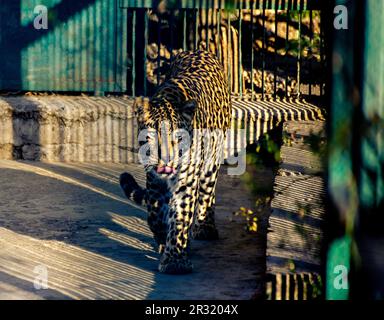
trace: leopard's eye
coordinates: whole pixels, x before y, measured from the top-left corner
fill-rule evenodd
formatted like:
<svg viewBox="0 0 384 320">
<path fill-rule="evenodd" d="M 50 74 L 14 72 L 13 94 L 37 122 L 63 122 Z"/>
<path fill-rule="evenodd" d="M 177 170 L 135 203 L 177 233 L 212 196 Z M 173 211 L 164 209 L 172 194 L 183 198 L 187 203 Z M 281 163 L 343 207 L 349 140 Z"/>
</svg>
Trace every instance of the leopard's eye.
<svg viewBox="0 0 384 320">
<path fill-rule="evenodd" d="M 141 140 L 143 141 L 139 141 L 139 145 L 142 146 L 147 143 L 151 141 L 151 137 L 150 136 L 146 136 L 146 140 L 145 141 Z"/>
<path fill-rule="evenodd" d="M 181 135 L 177 135 L 176 134 L 175 139 L 177 143 L 181 143 L 183 140 L 183 135 L 179 134 Z"/>
<path fill-rule="evenodd" d="M 153 138 L 149 135 L 147 135 L 146 138 L 145 142 L 147 143 L 152 141 Z"/>
</svg>

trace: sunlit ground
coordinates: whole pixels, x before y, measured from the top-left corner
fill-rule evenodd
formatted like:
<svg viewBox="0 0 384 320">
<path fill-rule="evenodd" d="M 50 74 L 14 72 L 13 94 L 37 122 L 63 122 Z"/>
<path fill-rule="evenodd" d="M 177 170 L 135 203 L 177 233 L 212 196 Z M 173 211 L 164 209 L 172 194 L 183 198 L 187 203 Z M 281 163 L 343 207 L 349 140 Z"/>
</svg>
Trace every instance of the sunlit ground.
<svg viewBox="0 0 384 320">
<path fill-rule="evenodd" d="M 191 258 L 196 270 L 191 275 L 175 276 L 159 274 L 157 270 L 159 256 L 151 233 L 147 226 L 145 209 L 132 203 L 125 198 L 118 184 L 118 175 L 125 170 L 133 172 L 140 183 L 145 183 L 141 167 L 133 165 L 103 164 L 79 164 L 3 161 L 0 164 L 0 285 L 0 299 L 211 299 L 248 299 L 254 294 L 258 284 L 258 277 L 263 267 L 259 260 L 264 253 L 257 237 L 244 234 L 244 221 L 231 221 L 232 212 L 240 205 L 247 205 L 246 193 L 241 191 L 234 199 L 233 189 L 238 189 L 239 180 L 223 176 L 224 182 L 219 184 L 217 212 L 221 240 L 210 243 L 193 242 Z M 47 270 L 47 289 L 35 289 L 44 275 L 41 270 Z"/>
<path fill-rule="evenodd" d="M 18 234 L 2 227 L 0 231 L 1 236 L 0 257 L 1 271 L 11 276 L 33 283 L 38 275 L 39 269 L 34 270 L 38 265 L 46 266 L 48 271 L 48 282 L 49 288 L 70 298 L 79 299 L 143 299 L 153 290 L 154 280 L 153 273 L 91 252 L 80 248 L 57 241 L 49 241 L 37 240 L 31 237 Z"/>
</svg>

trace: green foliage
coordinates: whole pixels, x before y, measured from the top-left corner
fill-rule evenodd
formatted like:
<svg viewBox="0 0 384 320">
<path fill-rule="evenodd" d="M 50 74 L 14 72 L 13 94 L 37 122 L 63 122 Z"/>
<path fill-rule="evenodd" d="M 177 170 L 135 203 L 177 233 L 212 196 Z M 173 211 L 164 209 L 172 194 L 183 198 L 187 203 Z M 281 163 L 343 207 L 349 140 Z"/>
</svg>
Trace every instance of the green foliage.
<svg viewBox="0 0 384 320">
<path fill-rule="evenodd" d="M 250 209 L 244 207 L 240 207 L 238 211 L 234 212 L 235 217 L 240 215 L 246 219 L 246 223 L 245 230 L 251 233 L 256 233 L 258 228 L 258 227 L 257 223 L 258 219 L 255 212 Z"/>
<path fill-rule="evenodd" d="M 291 272 L 295 272 L 296 268 L 296 266 L 294 262 L 294 260 L 290 259 L 289 258 L 287 265 L 288 263 L 288 267 Z"/>
<path fill-rule="evenodd" d="M 318 282 L 313 281 L 312 283 L 311 281 L 312 289 L 312 298 L 315 299 L 321 299 L 323 295 L 323 286 L 322 279 L 319 275 L 317 278 L 317 280 Z"/>
<path fill-rule="evenodd" d="M 322 133 L 318 134 L 315 134 L 311 133 L 307 139 L 306 140 L 306 141 L 310 146 L 312 152 L 317 155 L 322 159 L 325 159 L 327 154 L 327 145 L 326 140 L 323 135 Z"/>
<path fill-rule="evenodd" d="M 279 143 L 275 142 L 270 134 L 265 134 L 259 141 L 258 143 L 252 146 L 247 149 L 247 172 L 242 177 L 243 182 L 252 193 L 255 198 L 254 206 L 254 210 L 248 208 L 242 207 L 234 213 L 237 216 L 243 216 L 246 220 L 246 230 L 252 233 L 257 232 L 258 228 L 257 224 L 258 220 L 265 212 L 265 210 L 269 208 L 273 192 L 273 178 L 271 172 L 272 168 L 276 167 L 280 160 L 280 147 Z M 267 179 L 270 173 L 271 179 Z"/>
<path fill-rule="evenodd" d="M 256 166 L 260 165 L 269 167 L 274 165 L 280 161 L 280 145 L 274 141 L 272 137 L 267 133 L 260 139 L 254 150 L 250 150 L 247 153 L 247 164 L 252 165 L 256 165 Z"/>
</svg>

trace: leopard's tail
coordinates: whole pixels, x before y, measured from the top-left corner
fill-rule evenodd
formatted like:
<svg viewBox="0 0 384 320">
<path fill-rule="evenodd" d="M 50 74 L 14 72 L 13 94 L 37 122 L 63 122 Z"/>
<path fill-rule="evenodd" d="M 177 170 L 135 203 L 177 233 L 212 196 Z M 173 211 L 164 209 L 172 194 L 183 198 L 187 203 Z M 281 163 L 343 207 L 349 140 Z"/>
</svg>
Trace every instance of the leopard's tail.
<svg viewBox="0 0 384 320">
<path fill-rule="evenodd" d="M 120 175 L 120 185 L 128 199 L 132 200 L 136 203 L 142 205 L 145 200 L 146 193 L 146 189 L 143 188 L 139 186 L 134 177 L 130 174 L 126 172 L 125 172 Z"/>
</svg>

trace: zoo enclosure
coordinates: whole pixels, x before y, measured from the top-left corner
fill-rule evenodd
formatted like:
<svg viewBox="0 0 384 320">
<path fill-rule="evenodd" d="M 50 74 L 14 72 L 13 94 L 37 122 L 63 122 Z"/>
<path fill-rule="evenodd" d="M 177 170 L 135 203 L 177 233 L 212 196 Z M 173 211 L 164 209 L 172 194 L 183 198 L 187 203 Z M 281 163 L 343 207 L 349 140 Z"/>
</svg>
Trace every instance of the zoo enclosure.
<svg viewBox="0 0 384 320">
<path fill-rule="evenodd" d="M 325 84 L 325 45 L 321 9 L 318 1 L 180 1 L 168 2 L 167 9 L 160 4 L 154 7 L 153 1 L 138 1 L 120 0 L 120 8 L 127 11 L 127 29 L 133 31 L 128 33 L 127 43 L 128 53 L 127 92 L 131 95 L 151 95 L 156 87 L 163 81 L 168 64 L 179 51 L 202 49 L 214 53 L 222 63 L 227 76 L 230 91 L 239 98 L 256 99 L 291 97 L 305 97 L 315 101 L 324 96 Z"/>
<path fill-rule="evenodd" d="M 325 58 L 325 38 L 322 8 L 319 1 L 312 0 L 240 1 L 167 1 L 168 8 L 163 7 L 164 1 L 96 0 L 79 1 L 74 0 L 3 0 L 0 9 L 0 58 L 3 62 L 0 66 L 0 91 L 49 91 L 67 93 L 85 92 L 101 94 L 110 93 L 126 93 L 130 95 L 150 95 L 157 84 L 162 81 L 167 64 L 179 49 L 208 49 L 216 54 L 222 62 L 227 74 L 231 91 L 241 98 L 261 99 L 271 96 L 275 98 L 288 96 L 318 98 L 325 94 L 324 65 L 328 62 Z M 35 29 L 33 23 L 36 16 L 35 5 L 45 5 L 48 10 L 48 29 Z"/>
</svg>

